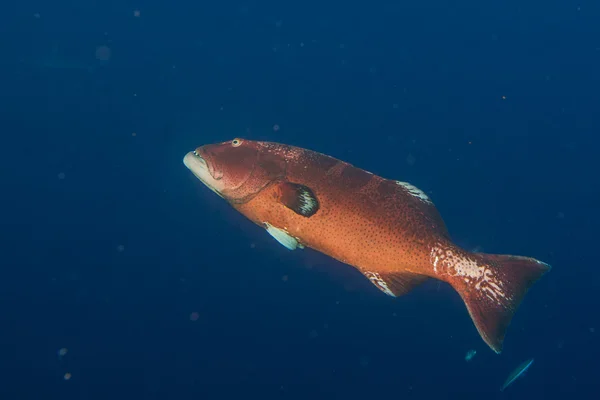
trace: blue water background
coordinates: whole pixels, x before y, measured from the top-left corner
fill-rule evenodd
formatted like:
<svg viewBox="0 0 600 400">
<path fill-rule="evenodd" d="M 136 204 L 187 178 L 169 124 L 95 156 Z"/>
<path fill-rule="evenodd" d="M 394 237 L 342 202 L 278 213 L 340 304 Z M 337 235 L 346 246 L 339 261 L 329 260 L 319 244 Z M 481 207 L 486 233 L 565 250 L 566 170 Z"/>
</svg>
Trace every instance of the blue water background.
<svg viewBox="0 0 600 400">
<path fill-rule="evenodd" d="M 310 398 L 476 399 L 599 398 L 600 344 L 599 208 L 600 4 L 596 1 L 302 1 L 25 1 L 0 6 L 1 257 L 0 262 L 0 398 L 5 399 L 93 399 Z M 455 241 L 468 249 L 533 256 L 552 264 L 553 270 L 533 287 L 513 319 L 502 355 L 493 354 L 480 339 L 458 295 L 448 285 L 431 282 L 400 299 L 390 299 L 350 268 L 310 250 L 289 252 L 200 184 L 182 164 L 183 154 L 199 145 L 238 137 L 287 143 L 326 153 L 388 178 L 408 181 L 427 192 L 439 208 Z M 503 393 L 498 390 L 513 367 L 532 357 L 536 360 L 526 375 Z M 470 348 L 478 353 L 469 363 L 463 358 Z"/>
</svg>

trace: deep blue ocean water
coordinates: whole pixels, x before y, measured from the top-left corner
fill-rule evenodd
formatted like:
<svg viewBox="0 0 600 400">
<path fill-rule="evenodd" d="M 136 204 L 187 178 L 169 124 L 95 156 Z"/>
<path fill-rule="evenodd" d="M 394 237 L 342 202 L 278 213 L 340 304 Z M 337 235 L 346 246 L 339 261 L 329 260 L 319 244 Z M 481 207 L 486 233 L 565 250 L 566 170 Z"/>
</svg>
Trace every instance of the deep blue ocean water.
<svg viewBox="0 0 600 400">
<path fill-rule="evenodd" d="M 255 398 L 530 399 L 553 398 L 598 399 L 600 386 L 600 274 L 598 270 L 600 211 L 600 4 L 596 1 L 380 1 L 371 2 L 175 1 L 35 1 L 4 2 L 0 8 L 1 255 L 0 262 L 0 399 L 196 399 Z M 281 142 L 326 153 L 388 178 L 408 181 L 429 193 L 444 218 L 455 241 L 466 249 L 533 256 L 551 264 L 554 269 L 533 286 L 512 321 L 501 356 L 491 352 L 479 337 L 457 292 L 433 281 L 398 299 L 388 298 L 351 268 L 310 250 L 290 252 L 200 184 L 182 164 L 184 154 L 202 144 L 225 141 L 236 137 Z M 503 392 L 499 390 L 510 371 L 530 357 L 536 359 L 528 373 Z M 464 357 L 471 348 L 478 352 L 469 363 Z"/>
</svg>

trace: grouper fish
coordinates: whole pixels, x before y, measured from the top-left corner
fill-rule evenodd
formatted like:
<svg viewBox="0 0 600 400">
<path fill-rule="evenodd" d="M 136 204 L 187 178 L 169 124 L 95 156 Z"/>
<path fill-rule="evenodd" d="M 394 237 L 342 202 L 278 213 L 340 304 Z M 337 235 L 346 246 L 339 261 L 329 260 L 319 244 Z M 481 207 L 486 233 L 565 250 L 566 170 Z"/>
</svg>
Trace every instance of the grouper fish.
<svg viewBox="0 0 600 400">
<path fill-rule="evenodd" d="M 387 296 L 399 297 L 430 278 L 447 282 L 459 293 L 482 339 L 497 353 L 501 352 L 506 331 L 514 313 L 530 286 L 550 269 L 549 265 L 533 258 L 511 255 L 472 253 L 454 244 L 440 215 L 431 200 L 425 193 L 409 183 L 386 179 L 329 156 L 313 151 L 278 143 L 254 141 L 237 138 L 222 143 L 202 145 L 184 156 L 183 163 L 201 182 L 228 202 L 239 212 L 264 229 L 287 249 L 312 248 L 357 269 Z"/>
</svg>

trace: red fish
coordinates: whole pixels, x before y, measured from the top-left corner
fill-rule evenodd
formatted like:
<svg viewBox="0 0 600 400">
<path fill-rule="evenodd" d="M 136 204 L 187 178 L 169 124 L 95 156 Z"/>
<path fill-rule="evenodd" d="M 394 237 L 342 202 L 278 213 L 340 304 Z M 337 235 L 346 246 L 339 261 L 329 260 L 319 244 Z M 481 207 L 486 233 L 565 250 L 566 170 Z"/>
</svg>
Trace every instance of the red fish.
<svg viewBox="0 0 600 400">
<path fill-rule="evenodd" d="M 549 265 L 535 259 L 521 256 L 474 253 L 464 250 L 452 242 L 442 219 L 433 203 L 426 194 L 411 184 L 383 178 L 326 155 L 309 150 L 277 143 L 252 141 L 238 138 L 226 142 L 201 146 L 184 157 L 184 163 L 201 182 L 226 200 L 238 211 L 263 228 L 288 249 L 309 247 L 356 268 L 387 296 L 399 297 L 431 277 L 449 283 L 461 296 L 482 339 L 497 353 L 501 352 L 506 331 L 514 313 L 530 286 L 550 269 Z"/>
</svg>

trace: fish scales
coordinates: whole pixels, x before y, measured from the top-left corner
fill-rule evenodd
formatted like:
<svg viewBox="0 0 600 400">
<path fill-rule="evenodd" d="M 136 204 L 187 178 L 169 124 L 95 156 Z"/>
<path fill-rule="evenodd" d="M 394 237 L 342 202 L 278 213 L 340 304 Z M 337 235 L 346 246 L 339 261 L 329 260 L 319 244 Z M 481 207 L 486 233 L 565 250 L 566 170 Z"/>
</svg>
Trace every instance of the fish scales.
<svg viewBox="0 0 600 400">
<path fill-rule="evenodd" d="M 259 142 L 237 138 L 226 142 L 201 146 L 184 156 L 184 163 L 205 185 L 225 199 L 238 211 L 263 228 L 283 245 L 290 249 L 309 247 L 356 268 L 386 295 L 398 297 L 430 278 L 447 282 L 460 294 L 475 325 L 483 340 L 497 353 L 501 351 L 506 331 L 514 313 L 529 287 L 550 269 L 549 265 L 530 257 L 473 253 L 453 244 L 443 219 L 428 195 L 410 183 L 384 178 L 327 155 L 306 149 L 272 142 Z"/>
</svg>

